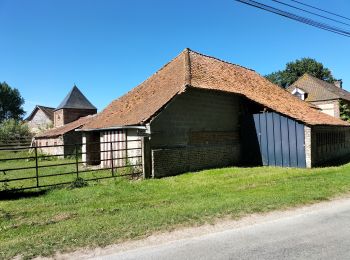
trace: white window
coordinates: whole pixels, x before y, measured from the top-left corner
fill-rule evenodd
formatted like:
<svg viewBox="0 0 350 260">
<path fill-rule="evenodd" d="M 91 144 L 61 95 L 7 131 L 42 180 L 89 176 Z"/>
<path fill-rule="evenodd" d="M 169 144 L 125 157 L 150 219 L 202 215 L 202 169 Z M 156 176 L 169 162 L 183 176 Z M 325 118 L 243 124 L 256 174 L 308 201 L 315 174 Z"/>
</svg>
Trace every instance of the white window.
<svg viewBox="0 0 350 260">
<path fill-rule="evenodd" d="M 302 90 L 298 88 L 295 88 L 292 92 L 292 94 L 301 99 L 301 100 L 305 100 L 306 96 L 306 95 L 305 91 Z"/>
</svg>

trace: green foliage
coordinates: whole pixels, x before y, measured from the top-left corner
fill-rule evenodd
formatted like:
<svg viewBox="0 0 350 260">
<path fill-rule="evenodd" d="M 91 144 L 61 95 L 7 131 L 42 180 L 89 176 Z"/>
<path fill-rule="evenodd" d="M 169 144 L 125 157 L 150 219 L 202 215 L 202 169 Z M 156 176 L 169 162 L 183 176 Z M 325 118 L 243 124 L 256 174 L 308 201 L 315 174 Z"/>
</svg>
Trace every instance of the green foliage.
<svg viewBox="0 0 350 260">
<path fill-rule="evenodd" d="M 29 139 L 33 136 L 32 135 L 27 124 L 16 120 L 14 119 L 8 119 L 0 123 L 0 140 L 3 142 L 11 142 L 15 141 L 19 139 Z"/>
<path fill-rule="evenodd" d="M 121 176 L 125 175 L 126 176 L 131 176 L 128 178 L 136 178 L 140 177 L 140 173 L 142 172 L 142 166 L 133 166 L 141 164 L 140 159 L 137 160 L 134 160 L 134 162 L 129 161 L 131 160 L 126 160 L 126 162 L 125 167 L 121 168 L 118 169 L 118 175 Z"/>
<path fill-rule="evenodd" d="M 48 123 L 44 125 L 39 126 L 38 129 L 39 127 L 39 133 L 41 133 L 47 131 L 48 129 L 52 129 L 53 127 L 53 123 L 51 122 L 49 123 Z"/>
<path fill-rule="evenodd" d="M 350 122 L 350 108 L 349 104 L 344 102 L 345 101 L 340 101 L 340 116 L 342 120 Z"/>
<path fill-rule="evenodd" d="M 280 71 L 274 72 L 265 76 L 268 80 L 280 86 L 285 88 L 294 83 L 298 78 L 307 73 L 315 77 L 328 82 L 333 83 L 335 80 L 331 72 L 328 68 L 325 68 L 323 64 L 311 58 L 302 58 L 302 59 L 287 63 L 285 69 Z"/>
<path fill-rule="evenodd" d="M 10 119 L 21 120 L 25 112 L 22 107 L 23 103 L 24 105 L 24 100 L 20 94 L 20 93 L 17 88 L 12 88 L 5 82 L 1 83 L 0 81 L 0 122 L 5 121 L 3 120 Z"/>
<path fill-rule="evenodd" d="M 87 180 L 86 182 L 83 178 L 79 177 L 77 177 L 69 186 L 68 188 L 70 189 L 79 188 L 85 187 L 88 186 Z"/>
</svg>

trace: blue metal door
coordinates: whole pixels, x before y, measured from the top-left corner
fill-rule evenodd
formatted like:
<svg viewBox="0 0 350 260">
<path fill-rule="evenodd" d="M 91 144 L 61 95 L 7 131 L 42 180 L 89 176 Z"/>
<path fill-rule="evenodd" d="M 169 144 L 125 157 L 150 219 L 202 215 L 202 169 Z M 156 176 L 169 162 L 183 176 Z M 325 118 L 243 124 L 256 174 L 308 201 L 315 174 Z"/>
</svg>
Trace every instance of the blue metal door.
<svg viewBox="0 0 350 260">
<path fill-rule="evenodd" d="M 253 115 L 256 137 L 253 137 L 258 140 L 262 164 L 266 166 L 272 166 L 295 167 L 305 168 L 306 164 L 304 139 L 304 125 L 299 123 L 292 119 L 283 116 L 274 112 L 266 112 Z"/>
</svg>

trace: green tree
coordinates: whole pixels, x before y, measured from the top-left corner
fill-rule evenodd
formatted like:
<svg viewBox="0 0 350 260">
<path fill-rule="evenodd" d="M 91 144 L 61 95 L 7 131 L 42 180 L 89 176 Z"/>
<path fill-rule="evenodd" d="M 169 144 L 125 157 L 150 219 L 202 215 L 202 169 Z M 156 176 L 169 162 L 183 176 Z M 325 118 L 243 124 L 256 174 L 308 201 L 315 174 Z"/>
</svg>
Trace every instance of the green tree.
<svg viewBox="0 0 350 260">
<path fill-rule="evenodd" d="M 340 101 L 340 117 L 342 120 L 350 122 L 350 109 L 349 104 L 342 101 Z"/>
<path fill-rule="evenodd" d="M 24 100 L 21 95 L 17 88 L 12 88 L 5 82 L 1 83 L 0 81 L 0 122 L 5 121 L 3 120 L 10 119 L 21 120 L 25 112 L 23 109 Z"/>
<path fill-rule="evenodd" d="M 17 120 L 13 119 L 7 119 L 0 123 L 0 142 L 10 143 L 17 140 L 22 139 L 28 139 L 32 138 L 32 135 L 27 124 Z"/>
<path fill-rule="evenodd" d="M 294 83 L 298 78 L 307 73 L 315 77 L 328 82 L 333 83 L 335 80 L 330 70 L 321 63 L 311 58 L 302 58 L 302 59 L 287 63 L 285 69 L 280 71 L 274 72 L 265 76 L 268 80 L 280 86 L 285 88 Z"/>
</svg>

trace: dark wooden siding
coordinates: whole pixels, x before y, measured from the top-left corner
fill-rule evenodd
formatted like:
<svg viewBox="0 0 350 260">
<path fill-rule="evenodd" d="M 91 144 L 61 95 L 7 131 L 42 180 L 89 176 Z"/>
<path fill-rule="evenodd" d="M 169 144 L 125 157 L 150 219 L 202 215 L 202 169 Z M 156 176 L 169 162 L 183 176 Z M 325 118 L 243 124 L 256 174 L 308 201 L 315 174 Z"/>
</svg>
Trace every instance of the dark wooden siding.
<svg viewBox="0 0 350 260">
<path fill-rule="evenodd" d="M 248 116 L 243 120 L 242 129 L 242 155 L 245 163 L 257 165 L 257 161 L 266 166 L 297 167 L 306 168 L 304 125 L 299 123 L 292 119 L 283 116 L 274 112 L 265 112 L 263 113 L 259 113 Z M 252 158 L 252 154 L 256 154 L 258 158 Z"/>
<path fill-rule="evenodd" d="M 254 114 L 254 118 L 256 133 L 257 133 L 262 160 L 263 165 L 306 168 L 305 152 L 305 148 L 304 144 L 305 140 L 304 133 L 304 125 L 299 123 L 294 120 L 273 112 Z"/>
</svg>

